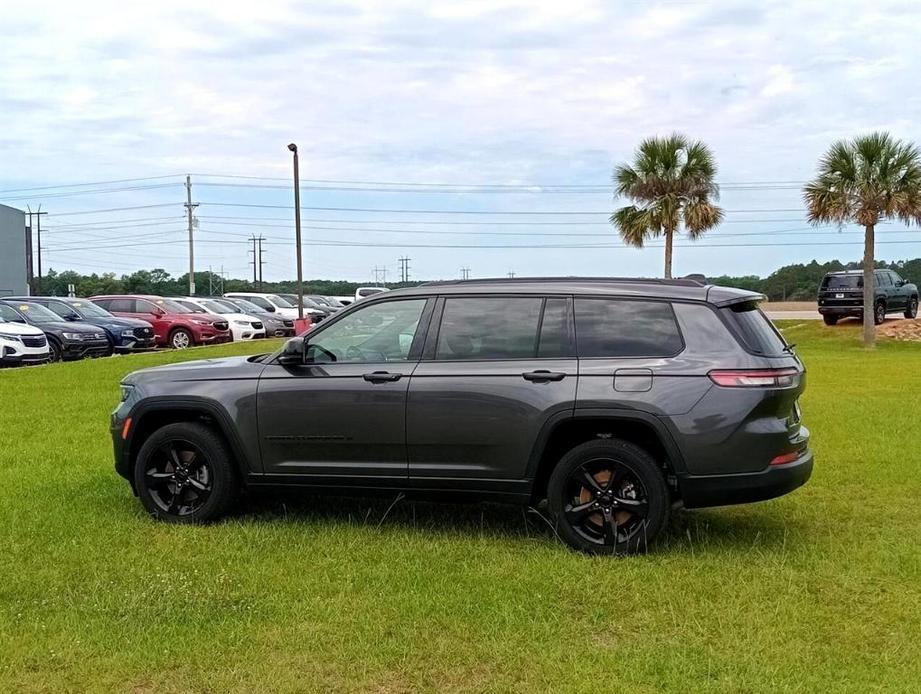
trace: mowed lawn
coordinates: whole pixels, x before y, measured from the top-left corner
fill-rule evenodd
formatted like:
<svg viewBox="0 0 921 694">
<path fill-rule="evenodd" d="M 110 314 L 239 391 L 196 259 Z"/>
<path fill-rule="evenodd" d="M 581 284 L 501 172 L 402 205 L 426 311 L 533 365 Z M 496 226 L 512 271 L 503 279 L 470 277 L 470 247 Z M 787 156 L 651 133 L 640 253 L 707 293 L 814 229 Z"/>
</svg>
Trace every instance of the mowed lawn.
<svg viewBox="0 0 921 694">
<path fill-rule="evenodd" d="M 389 501 L 262 500 L 227 522 L 207 527 L 175 527 L 151 521 L 112 468 L 107 416 L 117 401 L 119 377 L 136 368 L 172 361 L 245 352 L 256 347 L 243 345 L 0 371 L 0 691 L 248 692 L 561 691 L 600 692 L 918 691 L 921 676 L 921 345 L 887 342 L 871 353 L 858 347 L 858 325 L 829 328 L 811 320 L 783 326 L 807 364 L 809 386 L 802 402 L 805 422 L 811 429 L 818 463 L 811 483 L 786 498 L 743 507 L 674 513 L 666 534 L 649 555 L 627 559 L 587 558 L 564 548 L 540 519 L 517 508 L 398 503 L 387 515 Z"/>
</svg>

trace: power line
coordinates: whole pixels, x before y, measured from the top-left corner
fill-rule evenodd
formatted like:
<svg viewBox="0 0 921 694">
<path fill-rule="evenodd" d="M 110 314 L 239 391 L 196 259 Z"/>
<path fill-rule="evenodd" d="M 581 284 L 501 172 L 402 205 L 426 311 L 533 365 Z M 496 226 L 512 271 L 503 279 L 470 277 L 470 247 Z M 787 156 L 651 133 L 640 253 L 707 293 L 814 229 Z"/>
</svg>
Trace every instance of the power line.
<svg viewBox="0 0 921 694">
<path fill-rule="evenodd" d="M 152 184 L 151 185 L 104 189 L 86 190 L 60 192 L 37 195 L 33 194 L 2 198 L 7 201 L 13 201 L 37 199 L 41 200 L 48 199 L 70 197 L 82 195 L 101 195 L 110 193 L 136 191 L 167 188 L 168 187 L 174 187 L 179 184 L 174 183 Z"/>
<path fill-rule="evenodd" d="M 120 211 L 166 207 L 173 207 L 178 205 L 174 201 L 167 203 L 163 203 L 132 206 L 116 208 L 96 209 L 67 212 L 57 212 L 52 215 L 54 217 L 84 215 Z"/>
<path fill-rule="evenodd" d="M 431 210 L 376 208 L 338 207 L 302 206 L 302 209 L 307 209 L 319 211 L 386 213 L 413 214 L 451 214 L 476 215 L 610 215 L 612 210 L 596 211 L 578 211 L 574 210 L 540 211 L 472 210 Z M 215 206 L 269 209 L 294 209 L 289 205 L 280 205 L 245 203 L 228 203 L 212 201 L 203 201 L 202 204 Z M 761 208 L 755 209 L 725 210 L 729 213 L 796 212 L 803 212 L 804 208 Z"/>
<path fill-rule="evenodd" d="M 64 188 L 81 187 L 101 185 L 127 183 L 154 180 L 161 180 L 165 178 L 171 178 L 180 176 L 182 174 L 169 174 L 158 176 L 120 179 L 112 180 L 88 182 L 84 183 L 63 184 L 13 189 L 0 190 L 0 195 L 12 193 L 59 189 Z"/>
</svg>

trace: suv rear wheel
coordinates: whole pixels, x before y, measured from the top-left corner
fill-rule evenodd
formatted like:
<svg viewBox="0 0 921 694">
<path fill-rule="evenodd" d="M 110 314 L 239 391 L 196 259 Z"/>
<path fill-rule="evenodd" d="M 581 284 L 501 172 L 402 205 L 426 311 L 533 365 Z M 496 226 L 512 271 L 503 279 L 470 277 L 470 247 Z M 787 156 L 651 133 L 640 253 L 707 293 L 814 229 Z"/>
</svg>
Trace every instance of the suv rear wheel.
<svg viewBox="0 0 921 694">
<path fill-rule="evenodd" d="M 880 325 L 885 321 L 886 311 L 886 307 L 885 302 L 879 301 L 875 304 L 874 311 L 874 321 L 875 325 Z"/>
<path fill-rule="evenodd" d="M 917 317 L 919 300 L 918 301 L 918 297 L 912 297 L 909 301 L 904 314 L 904 317 L 908 319 L 913 319 Z"/>
<path fill-rule="evenodd" d="M 555 518 L 557 531 L 562 539 L 575 549 L 592 554 L 628 554 L 642 551 L 652 542 L 666 522 L 669 508 L 669 494 L 663 475 L 654 459 L 640 447 L 619 439 L 589 441 L 573 448 L 559 461 L 550 478 L 548 488 L 549 507 Z"/>
<path fill-rule="evenodd" d="M 167 425 L 156 431 L 143 443 L 135 462 L 134 479 L 140 500 L 151 515 L 161 520 L 179 523 L 194 523 L 215 520 L 229 511 L 237 497 L 239 485 L 230 452 L 222 436 L 202 424 L 184 422 Z"/>
</svg>

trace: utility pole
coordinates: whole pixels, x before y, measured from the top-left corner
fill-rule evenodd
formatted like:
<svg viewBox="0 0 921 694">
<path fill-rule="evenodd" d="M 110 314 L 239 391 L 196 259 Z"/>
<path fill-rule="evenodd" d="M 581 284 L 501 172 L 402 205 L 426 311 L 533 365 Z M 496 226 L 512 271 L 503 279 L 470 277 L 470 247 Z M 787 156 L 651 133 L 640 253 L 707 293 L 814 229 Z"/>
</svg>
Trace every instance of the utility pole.
<svg viewBox="0 0 921 694">
<path fill-rule="evenodd" d="M 258 287 L 261 292 L 263 288 L 263 266 L 265 262 L 262 257 L 264 252 L 262 246 L 263 239 L 265 240 L 261 233 L 257 239 L 258 245 Z"/>
<path fill-rule="evenodd" d="M 247 252 L 253 254 L 253 258 L 250 262 L 253 266 L 253 285 L 254 289 L 258 289 L 257 278 L 257 264 L 259 259 L 257 253 L 257 239 L 255 234 L 251 234 L 251 240 L 253 245 L 252 249 Z"/>
<path fill-rule="evenodd" d="M 288 148 L 293 154 L 294 199 L 295 209 L 296 245 L 297 286 L 298 306 L 298 319 L 303 322 L 304 318 L 303 287 L 302 258 L 301 222 L 300 211 L 299 178 L 299 166 L 298 149 L 296 143 L 289 143 Z"/>
<path fill-rule="evenodd" d="M 192 204 L 191 183 L 190 175 L 186 175 L 186 182 L 187 200 L 184 206 L 187 208 L 188 226 L 189 248 L 189 296 L 195 296 L 194 261 L 193 224 L 193 209 L 198 206 L 198 203 Z"/>
<path fill-rule="evenodd" d="M 461 277 L 464 281 L 469 279 L 470 268 L 468 267 L 462 267 L 461 270 Z"/>
<path fill-rule="evenodd" d="M 213 276 L 212 267 L 213 266 L 209 265 L 208 270 L 208 277 L 209 287 L 208 296 L 213 296 Z"/>
<path fill-rule="evenodd" d="M 25 231 L 26 257 L 27 283 L 30 294 L 34 294 L 35 287 L 33 267 L 32 217 L 31 209 L 27 205 L 29 221 Z"/>
<path fill-rule="evenodd" d="M 399 258 L 401 277 L 401 282 L 406 284 L 409 280 L 409 262 L 411 259 L 407 257 L 401 257 Z"/>
<path fill-rule="evenodd" d="M 219 272 L 220 280 L 220 295 L 223 296 L 224 292 L 224 279 L 225 275 L 224 266 L 222 265 L 220 269 L 220 274 Z"/>
<path fill-rule="evenodd" d="M 35 246 L 32 250 L 32 254 L 37 257 L 37 277 L 35 282 L 34 295 L 41 295 L 42 291 L 42 263 L 41 230 L 40 223 L 42 215 L 47 215 L 47 212 L 41 212 L 41 203 L 38 207 L 38 211 L 34 212 L 27 206 L 28 212 L 30 219 L 30 238 L 31 236 L 32 220 L 33 214 L 35 217 L 35 227 L 37 236 Z M 29 258 L 29 267 L 31 270 L 31 255 Z M 31 246 L 31 242 L 27 247 Z"/>
<path fill-rule="evenodd" d="M 514 271 L 510 271 L 507 273 L 507 277 L 510 278 L 510 279 L 515 277 L 515 273 Z"/>
</svg>

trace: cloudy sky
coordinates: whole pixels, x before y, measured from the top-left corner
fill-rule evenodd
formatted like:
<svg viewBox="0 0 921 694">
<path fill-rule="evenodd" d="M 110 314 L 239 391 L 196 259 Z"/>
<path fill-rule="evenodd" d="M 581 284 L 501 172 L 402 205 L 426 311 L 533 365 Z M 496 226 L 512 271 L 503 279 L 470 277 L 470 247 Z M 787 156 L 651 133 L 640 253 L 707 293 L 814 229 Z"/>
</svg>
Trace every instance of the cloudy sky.
<svg viewBox="0 0 921 694">
<path fill-rule="evenodd" d="M 677 130 L 709 143 L 718 158 L 727 223 L 697 243 L 678 241 L 675 272 L 766 274 L 787 262 L 859 258 L 862 238 L 856 230 L 806 228 L 798 189 L 832 140 L 876 129 L 921 141 L 920 57 L 915 32 L 921 24 L 921 6 L 912 2 L 650 2 L 611 0 L 504 0 L 304 2 L 11 2 L 2 0 L 5 27 L 0 47 L 0 202 L 19 207 L 43 205 L 45 268 L 124 272 L 158 265 L 178 275 L 187 268 L 183 215 L 185 173 L 191 173 L 197 216 L 196 266 L 224 267 L 232 276 L 247 276 L 250 233 L 266 236 L 266 279 L 293 277 L 289 141 L 300 143 L 307 276 L 369 280 L 376 265 L 398 275 L 398 256 L 410 256 L 413 277 L 454 277 L 467 265 L 473 276 L 543 274 L 660 274 L 662 249 L 624 249 L 609 225 L 611 167 L 629 157 L 641 138 Z M 901 233 L 897 223 L 881 233 L 878 257 L 893 259 L 921 256 L 921 232 Z"/>
</svg>

